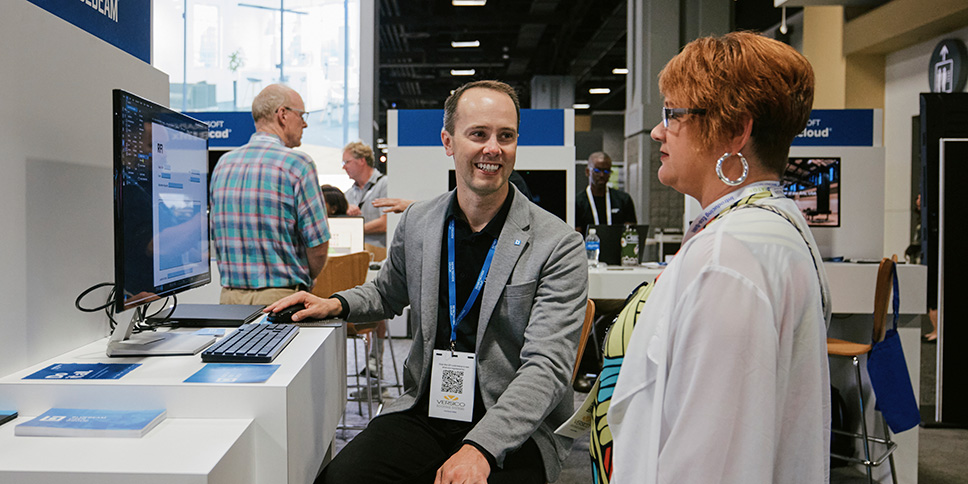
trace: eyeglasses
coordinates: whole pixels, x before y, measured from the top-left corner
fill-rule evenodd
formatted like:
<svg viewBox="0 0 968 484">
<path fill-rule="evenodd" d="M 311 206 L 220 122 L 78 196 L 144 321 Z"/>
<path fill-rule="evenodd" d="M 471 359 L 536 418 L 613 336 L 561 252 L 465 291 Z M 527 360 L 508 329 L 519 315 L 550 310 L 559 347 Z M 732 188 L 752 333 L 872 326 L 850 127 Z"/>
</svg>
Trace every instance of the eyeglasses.
<svg viewBox="0 0 968 484">
<path fill-rule="evenodd" d="M 602 173 L 607 175 L 611 173 L 612 170 L 608 169 L 593 168 L 592 171 L 595 173 Z"/>
<path fill-rule="evenodd" d="M 662 107 L 662 120 L 664 127 L 668 128 L 670 120 L 678 120 L 683 115 L 689 114 L 702 115 L 706 114 L 706 109 L 698 108 L 674 108 Z"/>
<path fill-rule="evenodd" d="M 287 106 L 283 106 L 282 105 L 283 109 L 299 114 L 302 117 L 303 121 L 308 121 L 309 112 L 292 108 Z"/>
</svg>

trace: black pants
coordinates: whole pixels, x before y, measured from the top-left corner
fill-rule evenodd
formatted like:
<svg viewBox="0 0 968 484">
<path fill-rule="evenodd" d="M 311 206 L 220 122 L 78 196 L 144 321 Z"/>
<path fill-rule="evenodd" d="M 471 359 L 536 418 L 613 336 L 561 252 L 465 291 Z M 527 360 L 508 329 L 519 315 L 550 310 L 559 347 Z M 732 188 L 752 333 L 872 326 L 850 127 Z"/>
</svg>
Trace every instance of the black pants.
<svg viewBox="0 0 968 484">
<path fill-rule="evenodd" d="M 431 418 L 427 416 L 426 408 L 418 404 L 414 409 L 405 412 L 382 415 L 373 419 L 365 429 L 344 447 L 326 467 L 315 484 L 360 483 L 405 483 L 412 484 L 425 483 L 432 484 L 440 466 L 463 445 L 462 440 L 474 424 Z M 488 483 L 524 484 L 529 483 L 542 484 L 546 482 L 543 462 L 537 446 L 530 437 L 521 447 L 506 456 L 503 469 L 492 467 Z"/>
</svg>

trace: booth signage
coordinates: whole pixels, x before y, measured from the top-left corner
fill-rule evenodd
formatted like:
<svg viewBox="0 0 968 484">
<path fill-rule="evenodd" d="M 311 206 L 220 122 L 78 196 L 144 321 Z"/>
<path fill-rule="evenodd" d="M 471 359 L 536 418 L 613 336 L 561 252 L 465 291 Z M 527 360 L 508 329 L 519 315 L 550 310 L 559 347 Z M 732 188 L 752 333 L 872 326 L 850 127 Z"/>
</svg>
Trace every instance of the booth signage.
<svg viewBox="0 0 968 484">
<path fill-rule="evenodd" d="M 149 64 L 150 64 L 151 0 L 27 0 L 31 3 Z"/>
<path fill-rule="evenodd" d="M 185 114 L 208 124 L 209 128 L 209 147 L 233 148 L 241 146 L 249 142 L 250 138 L 256 131 L 251 112 L 245 111 L 243 112 L 186 112 Z"/>
<path fill-rule="evenodd" d="M 968 65 L 968 50 L 963 42 L 959 39 L 945 39 L 938 43 L 931 56 L 929 66 L 929 80 L 931 92 L 942 93 L 962 92 L 965 88 L 968 77 Z"/>
<path fill-rule="evenodd" d="M 822 110 L 812 110 L 807 126 L 793 141 L 792 146 L 874 146 L 874 110 L 866 109 Z"/>
<path fill-rule="evenodd" d="M 564 146 L 564 111 L 557 109 L 522 109 L 518 142 L 518 146 Z M 441 141 L 440 135 L 443 124 L 444 110 L 399 110 L 398 115 L 398 146 L 441 146 Z"/>
</svg>

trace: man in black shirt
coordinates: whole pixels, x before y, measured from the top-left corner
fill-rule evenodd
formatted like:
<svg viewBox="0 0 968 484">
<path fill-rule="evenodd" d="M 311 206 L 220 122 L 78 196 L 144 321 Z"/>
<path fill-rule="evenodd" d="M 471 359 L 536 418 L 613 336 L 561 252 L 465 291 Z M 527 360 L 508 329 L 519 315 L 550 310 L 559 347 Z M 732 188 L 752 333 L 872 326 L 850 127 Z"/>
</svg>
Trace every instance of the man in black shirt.
<svg viewBox="0 0 968 484">
<path fill-rule="evenodd" d="M 605 152 L 595 152 L 589 156 L 586 172 L 590 184 L 583 193 L 577 194 L 575 217 L 577 230 L 584 235 L 588 225 L 620 225 L 637 223 L 634 204 L 630 195 L 621 190 L 609 188 L 607 184 L 612 170 L 612 160 Z"/>
<path fill-rule="evenodd" d="M 292 319 L 335 316 L 351 321 L 385 319 L 410 305 L 413 343 L 404 368 L 404 391 L 332 460 L 317 482 L 504 483 L 543 483 L 556 480 L 572 440 L 552 433 L 572 414 L 573 396 L 569 386 L 587 295 L 587 266 L 580 236 L 558 218 L 537 207 L 507 182 L 515 161 L 520 116 L 516 94 L 508 85 L 493 81 L 478 81 L 459 88 L 446 102 L 442 140 L 447 155 L 454 158 L 457 183 L 456 191 L 410 205 L 403 213 L 380 274 L 372 281 L 324 300 L 303 292 L 279 301 L 266 310 L 275 311 L 299 302 L 307 306 Z"/>
</svg>

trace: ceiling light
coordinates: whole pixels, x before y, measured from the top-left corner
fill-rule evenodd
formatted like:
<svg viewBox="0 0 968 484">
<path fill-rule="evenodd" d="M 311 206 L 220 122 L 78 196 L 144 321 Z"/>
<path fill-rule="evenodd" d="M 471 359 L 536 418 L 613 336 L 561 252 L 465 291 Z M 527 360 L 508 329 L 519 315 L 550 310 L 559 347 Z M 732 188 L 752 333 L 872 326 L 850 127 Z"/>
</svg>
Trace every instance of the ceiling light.
<svg viewBox="0 0 968 484">
<path fill-rule="evenodd" d="M 452 76 L 472 76 L 476 74 L 475 69 L 452 69 L 450 72 Z"/>
<path fill-rule="evenodd" d="M 460 7 L 461 6 L 485 6 L 487 0 L 452 0 L 452 5 Z"/>
<path fill-rule="evenodd" d="M 629 70 L 626 68 L 616 68 L 612 69 L 612 74 L 619 75 L 624 75 L 629 73 Z"/>
<path fill-rule="evenodd" d="M 589 94 L 609 94 L 611 89 L 607 88 L 592 88 L 590 89 L 589 90 Z"/>
<path fill-rule="evenodd" d="M 480 47 L 480 40 L 474 40 L 472 41 L 452 41 L 451 44 L 452 48 L 473 48 Z"/>
<path fill-rule="evenodd" d="M 587 104 L 582 103 L 578 104 L 573 104 L 573 109 L 577 109 L 575 110 L 582 109 L 588 109 L 590 108 L 590 104 Z"/>
</svg>

